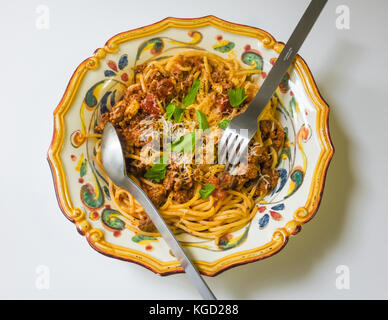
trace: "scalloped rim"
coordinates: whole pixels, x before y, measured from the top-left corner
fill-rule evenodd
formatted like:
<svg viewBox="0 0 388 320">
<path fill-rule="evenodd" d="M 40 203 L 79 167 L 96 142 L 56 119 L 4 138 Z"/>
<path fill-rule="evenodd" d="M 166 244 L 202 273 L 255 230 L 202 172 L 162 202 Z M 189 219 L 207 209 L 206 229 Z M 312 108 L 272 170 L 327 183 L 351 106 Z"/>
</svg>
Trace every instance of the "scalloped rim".
<svg viewBox="0 0 388 320">
<path fill-rule="evenodd" d="M 85 236 L 90 246 L 99 252 L 107 256 L 139 264 L 158 274 L 167 275 L 184 272 L 182 268 L 177 261 L 163 262 L 151 257 L 143 252 L 110 244 L 104 240 L 104 233 L 98 229 L 92 229 L 83 212 L 78 208 L 73 208 L 67 187 L 59 155 L 62 145 L 65 131 L 64 116 L 69 108 L 73 98 L 86 72 L 99 66 L 99 60 L 105 57 L 107 53 L 112 53 L 118 50 L 120 44 L 129 40 L 151 35 L 169 28 L 196 28 L 209 25 L 228 32 L 253 37 L 261 41 L 265 47 L 270 48 L 280 53 L 285 44 L 277 42 L 271 34 L 261 29 L 253 27 L 226 21 L 211 15 L 199 18 L 177 18 L 169 17 L 150 25 L 120 33 L 114 36 L 107 41 L 103 48 L 96 49 L 93 56 L 83 61 L 74 72 L 60 102 L 54 111 L 54 122 L 53 137 L 47 156 L 53 178 L 57 199 L 61 210 L 66 217 L 75 224 L 79 233 Z M 329 132 L 329 107 L 320 94 L 310 70 L 305 61 L 298 55 L 295 61 L 295 69 L 300 76 L 307 94 L 316 108 L 318 132 L 322 148 L 314 173 L 309 195 L 305 205 L 294 212 L 293 220 L 289 221 L 284 228 L 280 228 L 275 231 L 270 242 L 258 248 L 238 252 L 224 257 L 212 262 L 200 261 L 195 261 L 201 273 L 208 276 L 214 276 L 232 267 L 260 260 L 271 256 L 280 251 L 286 244 L 290 236 L 298 233 L 301 229 L 301 225 L 311 220 L 317 211 L 322 197 L 328 167 L 334 153 L 334 149 Z"/>
</svg>

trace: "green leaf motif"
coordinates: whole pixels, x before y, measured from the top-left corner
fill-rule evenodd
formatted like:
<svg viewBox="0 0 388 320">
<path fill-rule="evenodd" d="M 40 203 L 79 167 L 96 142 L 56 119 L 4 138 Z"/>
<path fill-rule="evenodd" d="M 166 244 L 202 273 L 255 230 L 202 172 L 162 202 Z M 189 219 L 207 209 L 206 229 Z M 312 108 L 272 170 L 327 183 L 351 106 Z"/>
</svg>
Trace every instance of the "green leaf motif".
<svg viewBox="0 0 388 320">
<path fill-rule="evenodd" d="M 145 50 L 150 49 L 152 54 L 156 55 L 157 54 L 161 53 L 164 47 L 164 43 L 162 39 L 163 38 L 157 37 L 148 40 L 144 42 L 139 46 L 136 57 L 136 61 L 139 60 L 140 56 Z"/>
<path fill-rule="evenodd" d="M 296 101 L 294 95 L 290 101 L 290 105 L 289 103 L 290 109 L 289 107 L 291 116 L 292 118 L 294 115 L 294 110 L 296 110 Z"/>
<path fill-rule="evenodd" d="M 232 241 L 230 241 L 226 235 L 220 238 L 220 240 L 218 244 L 218 247 L 223 250 L 226 250 L 234 248 L 242 244 L 247 238 L 248 232 L 250 227 L 248 226 L 242 235 Z"/>
<path fill-rule="evenodd" d="M 228 92 L 229 101 L 232 107 L 237 107 L 241 105 L 242 103 L 247 97 L 245 94 L 245 89 L 243 88 L 238 88 L 234 89 L 230 89 Z"/>
<path fill-rule="evenodd" d="M 235 47 L 235 43 L 233 42 L 228 42 L 227 44 L 220 46 L 213 47 L 215 48 L 213 49 L 222 53 L 226 53 L 230 51 Z"/>
<path fill-rule="evenodd" d="M 101 81 L 92 86 L 87 92 L 85 96 L 85 102 L 89 107 L 93 107 L 97 105 L 97 99 L 94 94 L 94 89 L 95 91 L 96 87 L 103 83 L 104 83 L 105 80 L 104 80 L 102 81 Z"/>
<path fill-rule="evenodd" d="M 196 110 L 196 115 L 197 121 L 199 124 L 199 129 L 204 130 L 208 129 L 210 127 L 205 114 L 202 112 L 198 110 Z"/>
<path fill-rule="evenodd" d="M 257 52 L 247 51 L 243 53 L 241 58 L 244 63 L 251 66 L 255 65 L 255 69 L 262 70 L 263 70 L 263 64 L 264 66 L 263 58 Z"/>
<path fill-rule="evenodd" d="M 195 79 L 197 80 L 194 80 L 192 85 L 188 93 L 184 99 L 183 98 L 183 103 L 185 106 L 189 106 L 193 104 L 195 100 L 197 94 L 200 88 L 201 83 L 199 79 Z"/>
<path fill-rule="evenodd" d="M 122 214 L 118 211 L 111 209 L 104 209 L 101 215 L 101 219 L 103 223 L 104 224 L 111 229 L 118 230 L 123 230 L 125 227 L 125 222 L 118 218 L 113 215 L 120 215 Z"/>
<path fill-rule="evenodd" d="M 102 189 L 98 181 L 99 180 L 95 180 L 97 181 L 98 195 L 98 197 L 92 185 L 88 183 L 82 186 L 80 192 L 81 201 L 88 207 L 94 209 L 101 207 L 104 203 L 104 194 Z"/>
<path fill-rule="evenodd" d="M 285 197 L 285 199 L 289 198 L 292 195 L 297 191 L 302 184 L 303 182 L 304 177 L 304 173 L 302 170 L 294 168 L 290 176 L 291 180 L 295 183 L 293 189 L 291 189 Z"/>
<path fill-rule="evenodd" d="M 80 172 L 80 176 L 81 178 L 85 176 L 87 172 L 87 159 L 84 159 L 81 165 Z"/>
<path fill-rule="evenodd" d="M 207 199 L 212 193 L 215 189 L 215 186 L 211 184 L 205 184 L 204 188 L 202 188 L 199 192 L 202 200 L 203 199 Z"/>
<path fill-rule="evenodd" d="M 145 240 L 153 241 L 157 241 L 158 239 L 154 237 L 145 235 L 136 235 L 134 236 L 130 239 L 136 243 L 138 243 Z"/>
</svg>

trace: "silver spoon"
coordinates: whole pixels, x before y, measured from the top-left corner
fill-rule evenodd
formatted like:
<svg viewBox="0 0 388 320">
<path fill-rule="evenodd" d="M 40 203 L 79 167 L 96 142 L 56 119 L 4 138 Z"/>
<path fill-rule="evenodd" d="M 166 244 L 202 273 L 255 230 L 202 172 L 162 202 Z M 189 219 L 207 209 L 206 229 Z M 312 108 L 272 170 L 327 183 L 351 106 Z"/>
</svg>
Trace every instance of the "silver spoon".
<svg viewBox="0 0 388 320">
<path fill-rule="evenodd" d="M 203 298 L 207 300 L 216 300 L 216 298 L 203 279 L 196 267 L 181 246 L 147 195 L 132 179 L 127 176 L 125 162 L 121 144 L 115 128 L 111 123 L 107 123 L 102 136 L 101 146 L 102 162 L 106 172 L 115 185 L 127 190 L 142 206 L 168 245 Z"/>
</svg>

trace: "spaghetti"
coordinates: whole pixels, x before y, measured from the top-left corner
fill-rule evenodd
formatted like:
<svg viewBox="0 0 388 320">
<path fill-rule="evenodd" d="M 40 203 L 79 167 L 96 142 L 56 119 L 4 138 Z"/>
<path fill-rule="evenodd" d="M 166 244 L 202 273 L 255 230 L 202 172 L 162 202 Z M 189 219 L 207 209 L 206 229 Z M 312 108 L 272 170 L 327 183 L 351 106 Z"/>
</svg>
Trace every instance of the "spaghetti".
<svg viewBox="0 0 388 320">
<path fill-rule="evenodd" d="M 165 220 L 174 232 L 186 232 L 194 236 L 218 240 L 226 234 L 238 230 L 250 222 L 258 210 L 257 203 L 277 185 L 279 174 L 275 168 L 284 143 L 284 130 L 275 117 L 275 112 L 278 102 L 274 96 L 258 120 L 258 130 L 248 147 L 248 160 L 246 164 L 240 164 L 233 175 L 224 170 L 224 165 L 217 163 L 217 152 L 218 140 L 231 119 L 244 111 L 259 89 L 256 78 L 260 71 L 254 68 L 244 69 L 235 58 L 225 59 L 209 52 L 192 50 L 183 52 L 174 56 L 138 65 L 134 71 L 134 80 L 128 87 L 123 99 L 113 107 L 111 112 L 101 114 L 101 120 L 95 128 L 96 133 L 101 133 L 107 122 L 111 122 L 118 131 L 124 145 L 128 173 L 143 189 L 154 203 Z M 129 222 L 129 228 L 136 233 L 157 237 L 157 231 L 141 206 L 128 192 L 116 186 L 110 181 L 109 186 L 111 197 L 115 205 Z M 200 151 L 192 147 L 198 138 L 203 138 Z M 97 159 L 100 159 L 100 153 L 97 149 Z M 159 148 L 153 148 L 156 141 Z"/>
</svg>

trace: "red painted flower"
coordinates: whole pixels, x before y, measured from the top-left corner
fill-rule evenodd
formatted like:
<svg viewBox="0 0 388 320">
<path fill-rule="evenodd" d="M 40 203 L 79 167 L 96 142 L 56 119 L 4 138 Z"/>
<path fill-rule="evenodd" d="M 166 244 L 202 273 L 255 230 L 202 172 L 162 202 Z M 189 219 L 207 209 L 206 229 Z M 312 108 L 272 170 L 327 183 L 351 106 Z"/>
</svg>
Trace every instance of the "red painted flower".
<svg viewBox="0 0 388 320">
<path fill-rule="evenodd" d="M 275 211 L 270 211 L 270 214 L 272 218 L 278 221 L 282 219 L 282 215 L 279 213 Z"/>
<path fill-rule="evenodd" d="M 261 214 L 262 213 L 266 210 L 266 207 L 264 206 L 260 206 L 258 210 Z"/>
<path fill-rule="evenodd" d="M 110 59 L 107 63 L 108 66 L 113 70 L 117 72 L 118 70 L 117 66 L 115 62 L 111 60 Z"/>
<path fill-rule="evenodd" d="M 125 82 L 129 81 L 127 80 L 129 79 L 127 74 L 125 73 L 124 72 L 121 76 L 121 79 Z"/>
</svg>

